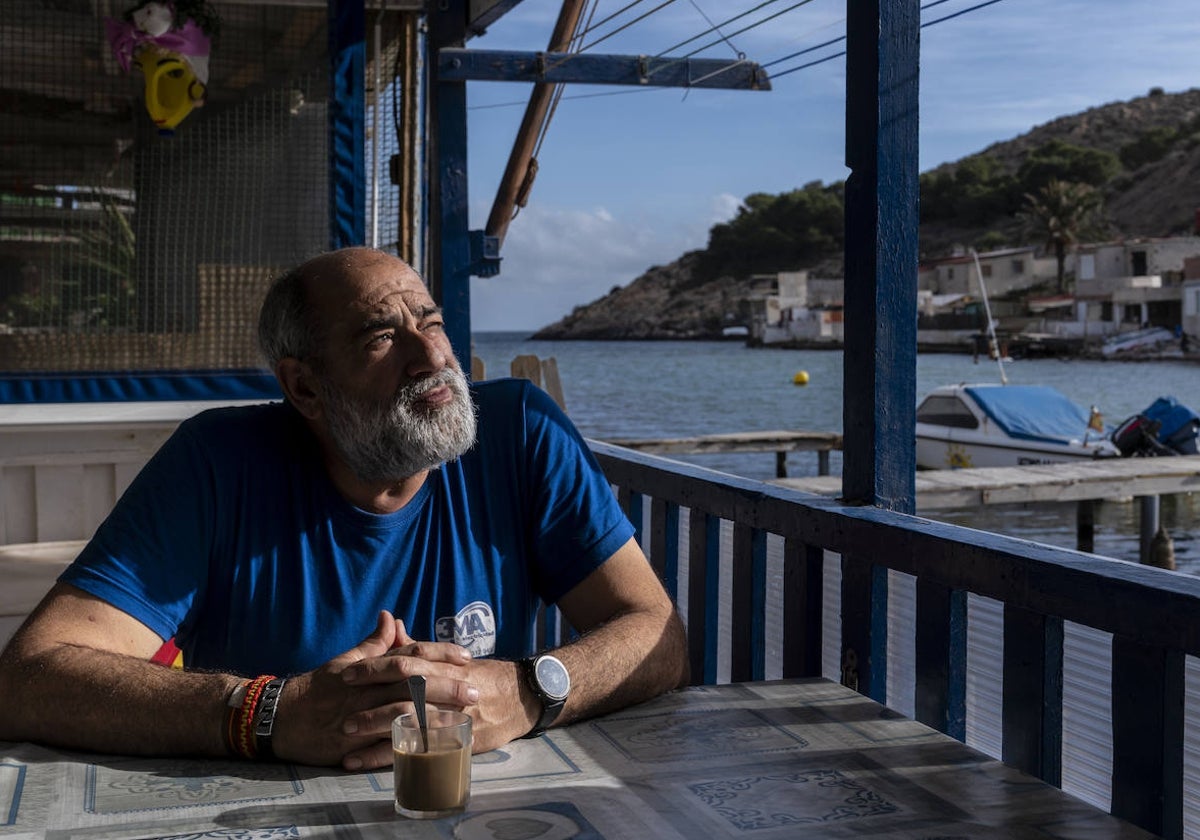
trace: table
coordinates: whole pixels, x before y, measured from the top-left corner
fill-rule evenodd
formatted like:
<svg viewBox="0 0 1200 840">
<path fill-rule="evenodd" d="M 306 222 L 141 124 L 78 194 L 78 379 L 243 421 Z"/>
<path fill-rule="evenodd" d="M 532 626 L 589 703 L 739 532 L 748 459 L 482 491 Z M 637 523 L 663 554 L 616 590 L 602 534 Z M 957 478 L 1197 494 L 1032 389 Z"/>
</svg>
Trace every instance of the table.
<svg viewBox="0 0 1200 840">
<path fill-rule="evenodd" d="M 53 750 L 30 744 L 0 744 L 0 837 L 121 839 L 126 838 L 440 838 L 530 840 L 664 838 L 671 840 L 818 838 L 1144 838 L 1152 836 L 828 680 L 808 679 L 689 688 L 596 720 L 581 722 L 474 758 L 472 800 L 467 813 L 452 819 L 414 823 L 393 815 L 391 770 L 354 774 L 328 769 L 234 761 L 115 757 Z"/>
</svg>

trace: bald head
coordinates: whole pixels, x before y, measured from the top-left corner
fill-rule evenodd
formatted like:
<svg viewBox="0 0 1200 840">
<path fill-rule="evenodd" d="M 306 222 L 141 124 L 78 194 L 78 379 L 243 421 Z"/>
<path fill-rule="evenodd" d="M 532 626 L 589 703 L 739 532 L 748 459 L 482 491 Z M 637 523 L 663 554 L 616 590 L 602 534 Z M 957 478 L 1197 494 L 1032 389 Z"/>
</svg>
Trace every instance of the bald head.
<svg viewBox="0 0 1200 840">
<path fill-rule="evenodd" d="M 284 273 L 273 282 L 262 304 L 258 325 L 259 347 L 271 369 L 275 369 L 281 359 L 289 357 L 318 363 L 329 323 L 325 315 L 352 291 L 371 272 L 384 270 L 402 277 L 405 283 L 424 288 L 423 282 L 413 269 L 397 257 L 372 248 L 352 247 L 321 254 Z"/>
</svg>

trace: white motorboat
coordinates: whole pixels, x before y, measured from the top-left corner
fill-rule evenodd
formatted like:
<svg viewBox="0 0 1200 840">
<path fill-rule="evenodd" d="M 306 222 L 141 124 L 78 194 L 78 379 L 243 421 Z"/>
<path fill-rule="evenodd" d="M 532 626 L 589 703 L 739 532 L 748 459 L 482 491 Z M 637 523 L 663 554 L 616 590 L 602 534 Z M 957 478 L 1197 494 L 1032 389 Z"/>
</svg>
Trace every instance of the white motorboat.
<svg viewBox="0 0 1200 840">
<path fill-rule="evenodd" d="M 1045 386 L 986 384 L 961 384 L 938 387 L 918 405 L 916 429 L 916 459 L 918 468 L 935 469 L 1013 466 L 1063 462 L 1121 456 L 1098 415 L 1080 407 L 1054 388 Z"/>
</svg>

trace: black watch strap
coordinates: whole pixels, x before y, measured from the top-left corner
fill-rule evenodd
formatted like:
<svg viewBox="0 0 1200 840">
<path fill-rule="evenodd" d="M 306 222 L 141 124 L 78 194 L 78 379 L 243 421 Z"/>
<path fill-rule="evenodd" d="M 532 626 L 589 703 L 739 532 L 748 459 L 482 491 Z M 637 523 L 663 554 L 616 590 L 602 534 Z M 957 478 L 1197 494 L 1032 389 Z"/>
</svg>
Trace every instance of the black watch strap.
<svg viewBox="0 0 1200 840">
<path fill-rule="evenodd" d="M 537 722 L 531 731 L 522 737 L 527 738 L 538 737 L 553 724 L 560 714 L 565 704 L 565 697 L 557 698 L 549 696 L 542 686 L 536 672 L 537 661 L 542 657 L 534 656 L 520 660 L 520 665 L 526 681 L 537 697 L 541 705 L 542 710 Z"/>
</svg>

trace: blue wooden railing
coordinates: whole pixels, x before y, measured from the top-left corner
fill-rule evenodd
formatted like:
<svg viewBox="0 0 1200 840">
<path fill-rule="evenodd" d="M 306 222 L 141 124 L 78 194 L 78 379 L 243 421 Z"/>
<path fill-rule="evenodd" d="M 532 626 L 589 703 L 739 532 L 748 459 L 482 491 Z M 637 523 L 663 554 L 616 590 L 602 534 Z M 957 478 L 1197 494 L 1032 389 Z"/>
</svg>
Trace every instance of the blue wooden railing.
<svg viewBox="0 0 1200 840">
<path fill-rule="evenodd" d="M 782 599 L 782 677 L 820 676 L 824 646 L 837 645 L 843 682 L 884 703 L 886 697 L 888 569 L 916 578 L 915 718 L 962 740 L 967 711 L 966 672 L 967 592 L 1003 603 L 1002 760 L 1057 786 L 1062 786 L 1064 621 L 1112 633 L 1111 707 L 1113 759 L 1110 812 L 1160 835 L 1183 836 L 1184 657 L 1200 655 L 1200 579 L 868 507 L 857 507 L 592 441 L 591 445 L 635 525 L 652 561 L 686 616 L 693 681 L 717 681 L 718 604 L 729 605 L 728 678 L 734 681 L 764 679 L 768 599 Z M 822 639 L 825 552 L 841 555 L 841 639 Z M 718 592 L 720 520 L 733 523 L 728 593 Z M 767 579 L 767 534 L 783 539 L 783 575 Z M 687 511 L 687 536 L 680 535 L 681 513 Z"/>
</svg>

